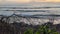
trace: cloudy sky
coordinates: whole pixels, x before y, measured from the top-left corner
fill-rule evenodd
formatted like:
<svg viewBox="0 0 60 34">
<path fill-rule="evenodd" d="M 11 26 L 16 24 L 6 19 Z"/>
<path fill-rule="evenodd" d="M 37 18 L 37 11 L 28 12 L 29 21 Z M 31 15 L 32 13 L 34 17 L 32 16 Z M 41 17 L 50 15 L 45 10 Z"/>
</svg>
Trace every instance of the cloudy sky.
<svg viewBox="0 0 60 34">
<path fill-rule="evenodd" d="M 4 5 L 11 6 L 9 5 L 17 6 L 15 5 L 20 6 L 38 6 L 42 5 L 43 6 L 48 4 L 53 4 L 51 5 L 56 4 L 55 5 L 59 4 L 60 6 L 60 0 L 0 0 L 0 6 L 6 6 Z M 45 2 L 50 2 L 48 3 L 43 3 Z M 49 6 L 50 6 L 50 5 L 49 5 Z"/>
<path fill-rule="evenodd" d="M 60 0 L 0 0 L 0 2 L 12 2 L 23 3 L 35 2 L 60 2 Z"/>
</svg>

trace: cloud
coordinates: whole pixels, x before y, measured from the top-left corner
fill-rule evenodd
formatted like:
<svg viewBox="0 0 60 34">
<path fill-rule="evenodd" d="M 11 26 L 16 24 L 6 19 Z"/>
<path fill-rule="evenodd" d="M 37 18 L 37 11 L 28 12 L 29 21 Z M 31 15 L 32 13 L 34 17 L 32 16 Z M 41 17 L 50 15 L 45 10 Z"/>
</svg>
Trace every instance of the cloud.
<svg viewBox="0 0 60 34">
<path fill-rule="evenodd" d="M 34 0 L 34 2 L 60 2 L 60 0 Z"/>
<path fill-rule="evenodd" d="M 6 4 L 4 3 L 9 4 L 11 3 L 12 4 L 16 3 L 21 4 L 25 4 L 34 3 L 45 2 L 60 2 L 60 0 L 0 0 L 0 4 Z"/>
<path fill-rule="evenodd" d="M 60 2 L 60 0 L 7 0 L 10 1 L 17 2 L 24 3 L 35 2 Z"/>
<path fill-rule="evenodd" d="M 10 2 L 17 3 L 28 3 L 32 1 L 30 0 L 7 0 L 3 1 L 5 0 L 0 0 L 0 2 L 4 3 L 8 2 L 12 3 Z"/>
<path fill-rule="evenodd" d="M 60 2 L 60 0 L 0 0 L 0 2 L 4 3 L 5 2 L 9 2 L 12 3 L 10 2 L 17 3 L 26 3 L 37 2 Z"/>
<path fill-rule="evenodd" d="M 37 6 L 35 7 L 42 6 L 52 6 L 53 5 L 54 6 L 59 5 L 60 7 L 60 4 L 55 2 L 60 2 L 60 0 L 0 0 L 0 6 L 34 6 L 32 7 Z M 45 2 L 45 3 L 44 4 L 44 2 Z M 47 4 L 47 2 L 48 2 L 48 3 Z M 50 3 L 49 4 L 49 2 L 50 2 Z"/>
</svg>

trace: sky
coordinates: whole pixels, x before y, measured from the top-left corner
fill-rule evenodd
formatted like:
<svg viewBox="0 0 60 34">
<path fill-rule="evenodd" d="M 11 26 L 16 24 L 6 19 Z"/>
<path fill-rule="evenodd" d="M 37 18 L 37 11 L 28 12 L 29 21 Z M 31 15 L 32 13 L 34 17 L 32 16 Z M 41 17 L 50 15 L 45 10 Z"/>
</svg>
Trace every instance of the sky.
<svg viewBox="0 0 60 34">
<path fill-rule="evenodd" d="M 56 6 L 56 2 L 59 6 L 60 4 L 59 5 L 60 1 L 60 0 L 0 0 L 0 6 L 11 6 L 9 5 L 17 6 L 15 5 L 20 6 L 38 6 L 42 5 L 43 7 L 43 5 L 52 4 L 52 5 L 55 4 Z M 51 2 L 49 3 L 43 3 L 45 2 Z M 49 6 L 50 6 L 51 5 L 49 5 Z"/>
<path fill-rule="evenodd" d="M 35 2 L 60 2 L 60 0 L 0 0 L 0 2 L 12 2 L 23 3 Z"/>
</svg>

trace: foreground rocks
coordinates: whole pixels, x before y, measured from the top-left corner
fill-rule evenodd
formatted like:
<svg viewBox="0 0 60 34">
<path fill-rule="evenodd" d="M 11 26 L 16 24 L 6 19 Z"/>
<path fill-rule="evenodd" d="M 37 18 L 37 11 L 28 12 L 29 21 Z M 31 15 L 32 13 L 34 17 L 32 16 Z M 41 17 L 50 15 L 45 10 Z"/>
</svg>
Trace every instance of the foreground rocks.
<svg viewBox="0 0 60 34">
<path fill-rule="evenodd" d="M 29 25 L 22 22 L 19 23 L 15 22 L 10 24 L 3 21 L 0 21 L 0 34 L 24 34 L 25 31 L 30 28 L 34 29 L 34 32 L 38 30 L 37 29 L 41 26 L 39 25 Z M 56 28 L 56 31 L 59 32 L 60 32 L 60 24 L 54 25 L 52 23 L 49 22 L 42 25 L 45 25 L 50 24 L 49 28 L 52 29 L 52 28 Z"/>
</svg>

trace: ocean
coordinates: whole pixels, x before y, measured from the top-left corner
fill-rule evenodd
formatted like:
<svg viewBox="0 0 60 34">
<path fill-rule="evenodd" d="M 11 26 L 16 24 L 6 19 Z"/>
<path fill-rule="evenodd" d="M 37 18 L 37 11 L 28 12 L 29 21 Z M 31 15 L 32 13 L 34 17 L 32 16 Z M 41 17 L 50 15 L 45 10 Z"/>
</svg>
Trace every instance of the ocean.
<svg viewBox="0 0 60 34">
<path fill-rule="evenodd" d="M 38 18 L 29 18 L 30 21 L 27 20 L 26 18 L 22 18 L 22 20 L 20 21 L 25 22 L 25 23 L 30 24 L 31 23 L 31 24 L 35 24 L 36 25 L 40 23 L 40 24 L 47 23 L 49 21 L 50 18 L 54 18 L 54 24 L 59 24 L 60 23 L 60 8 L 59 7 L 34 7 L 32 8 L 32 7 L 31 8 L 25 7 L 23 9 L 22 7 L 0 7 L 0 15 L 4 15 L 4 16 L 11 16 L 12 14 L 23 15 L 23 16 L 32 16 L 32 15 L 36 15 L 35 17 L 39 17 L 39 19 Z M 10 20 L 10 23 L 13 22 L 12 20 L 15 20 L 12 18 L 12 20 Z M 45 15 L 47 15 L 46 17 Z M 18 22 L 17 20 L 16 21 Z M 56 16 L 56 15 L 58 15 Z M 21 22 L 19 21 L 19 22 Z M 52 16 L 53 15 L 53 16 Z M 17 18 L 16 18 L 17 19 Z"/>
</svg>

